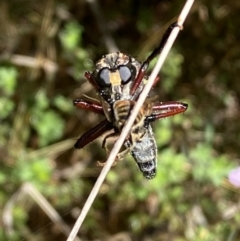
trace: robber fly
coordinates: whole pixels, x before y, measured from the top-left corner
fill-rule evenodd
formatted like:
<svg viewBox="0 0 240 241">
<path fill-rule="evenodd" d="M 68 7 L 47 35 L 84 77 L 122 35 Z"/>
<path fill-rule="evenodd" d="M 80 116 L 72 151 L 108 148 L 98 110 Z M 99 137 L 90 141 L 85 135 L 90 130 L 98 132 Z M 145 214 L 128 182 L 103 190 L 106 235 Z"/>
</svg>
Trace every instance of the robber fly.
<svg viewBox="0 0 240 241">
<path fill-rule="evenodd" d="M 178 24 L 174 23 L 166 31 L 159 45 L 142 64 L 131 56 L 118 52 L 105 55 L 96 63 L 95 70 L 91 73 L 86 71 L 85 76 L 92 85 L 98 94 L 99 100 L 93 100 L 89 98 L 83 98 L 72 101 L 76 107 L 94 112 L 105 117 L 105 119 L 82 135 L 77 141 L 74 148 L 82 148 L 106 132 L 113 131 L 104 138 L 102 146 L 108 154 L 107 142 L 110 138 L 119 136 L 125 123 L 130 115 L 133 108 L 148 79 L 146 72 L 150 62 L 154 58 L 160 53 L 166 42 L 172 30 Z M 142 106 L 124 143 L 125 149 L 117 154 L 117 160 L 122 160 L 127 153 L 131 153 L 143 174 L 148 179 L 155 177 L 157 164 L 157 148 L 152 129 L 150 123 L 158 119 L 184 112 L 187 108 L 187 104 L 173 101 L 163 102 L 153 102 L 153 99 L 147 98 Z M 156 78 L 155 83 L 159 80 Z"/>
</svg>

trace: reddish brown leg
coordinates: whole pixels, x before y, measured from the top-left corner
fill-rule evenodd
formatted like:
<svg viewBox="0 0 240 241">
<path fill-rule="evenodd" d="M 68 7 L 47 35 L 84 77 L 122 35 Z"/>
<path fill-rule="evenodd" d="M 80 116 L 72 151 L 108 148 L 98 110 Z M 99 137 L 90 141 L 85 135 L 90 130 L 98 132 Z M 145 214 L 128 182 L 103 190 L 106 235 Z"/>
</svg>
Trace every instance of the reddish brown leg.
<svg viewBox="0 0 240 241">
<path fill-rule="evenodd" d="M 115 133 L 116 132 L 112 133 L 108 134 L 110 135 L 105 136 L 105 137 L 102 144 L 102 147 L 106 152 L 108 156 L 110 152 L 108 148 L 107 143 L 108 139 L 112 138 L 116 138 L 116 140 L 119 136 L 119 133 Z M 127 154 L 131 151 L 131 148 L 127 148 L 125 149 L 118 153 L 118 154 L 116 158 L 116 159 L 112 165 L 113 166 L 115 166 L 117 162 L 117 161 L 122 160 L 126 155 Z M 98 161 L 98 165 L 100 166 L 104 166 L 106 162 L 102 162 Z"/>
<path fill-rule="evenodd" d="M 158 119 L 167 117 L 175 115 L 181 113 L 185 112 L 187 110 L 188 106 L 187 104 L 181 102 L 170 101 L 166 102 L 154 103 L 153 110 L 154 113 L 146 118 L 146 121 L 152 122 Z"/>
<path fill-rule="evenodd" d="M 153 87 L 159 82 L 160 78 L 161 77 L 157 76 L 154 81 L 153 85 L 151 86 Z"/>
<path fill-rule="evenodd" d="M 130 94 L 133 95 L 141 83 L 143 79 L 146 74 L 147 68 L 148 68 L 148 64 L 147 63 L 143 63 L 143 65 L 142 65 L 136 78 L 137 79 L 135 79 L 130 91 Z"/>
<path fill-rule="evenodd" d="M 188 105 L 184 103 L 176 101 L 167 101 L 163 102 L 157 102 L 153 104 L 153 111 L 169 111 L 179 109 L 183 110 L 183 112 L 187 110 Z"/>
<path fill-rule="evenodd" d="M 87 72 L 86 71 L 85 76 L 95 89 L 97 91 L 99 91 L 99 87 L 96 82 L 93 76 L 90 72 Z"/>
<path fill-rule="evenodd" d="M 100 103 L 86 100 L 84 99 L 77 99 L 73 101 L 74 106 L 76 106 L 78 108 L 88 110 L 101 115 L 105 116 L 103 109 L 103 108 Z"/>
<path fill-rule="evenodd" d="M 102 143 L 102 148 L 107 152 L 105 153 L 109 154 L 109 150 L 107 146 L 107 140 L 111 138 L 116 138 L 116 140 L 118 136 L 119 138 L 119 133 L 112 132 L 114 133 L 111 133 L 104 137 L 104 139 Z"/>
<path fill-rule="evenodd" d="M 102 143 L 102 147 L 105 151 L 107 154 L 108 156 L 110 152 L 108 148 L 107 143 L 108 139 L 113 138 L 117 138 L 119 135 L 119 133 L 112 132 L 114 133 L 111 133 L 104 137 L 104 139 Z M 106 162 L 102 162 L 98 161 L 97 164 L 98 166 L 102 166 L 102 167 L 104 166 Z M 117 163 L 116 162 L 115 160 L 112 166 L 113 166 Z"/>
<path fill-rule="evenodd" d="M 144 75 L 146 75 L 146 72 L 148 68 L 149 64 L 156 56 L 160 54 L 167 41 L 169 37 L 169 36 L 174 28 L 178 26 L 178 24 L 176 23 L 174 23 L 170 25 L 164 34 L 158 47 L 154 49 L 152 53 L 149 56 L 143 63 L 139 71 L 138 75 L 135 80 L 133 85 L 131 88 L 131 92 L 130 90 L 131 95 L 133 95 L 141 83 L 143 78 L 144 78 Z"/>
<path fill-rule="evenodd" d="M 94 127 L 89 130 L 80 137 L 75 144 L 74 147 L 78 149 L 82 148 L 97 138 L 103 134 L 107 131 L 111 130 L 113 127 L 112 123 L 111 123 L 105 119 L 99 123 Z"/>
</svg>

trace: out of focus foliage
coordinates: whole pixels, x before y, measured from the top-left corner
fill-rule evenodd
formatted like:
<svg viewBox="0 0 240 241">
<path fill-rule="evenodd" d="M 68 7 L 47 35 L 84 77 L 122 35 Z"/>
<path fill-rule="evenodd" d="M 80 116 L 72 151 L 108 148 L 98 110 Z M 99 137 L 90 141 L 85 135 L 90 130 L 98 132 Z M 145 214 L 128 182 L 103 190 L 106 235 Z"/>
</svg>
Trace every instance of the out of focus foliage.
<svg viewBox="0 0 240 241">
<path fill-rule="evenodd" d="M 37 199 L 31 191 L 25 192 L 23 188 L 26 184 L 30 184 L 46 198 L 62 217 L 65 223 L 71 228 L 102 168 L 96 166 L 96 161 L 107 159 L 101 147 L 101 139 L 95 141 L 82 150 L 74 151 L 73 145 L 77 137 L 100 121 L 97 115 L 73 108 L 72 101 L 84 94 L 96 98 L 96 94 L 84 77 L 84 72 L 93 70 L 95 61 L 113 48 L 109 36 L 121 52 L 128 53 L 142 62 L 158 43 L 166 27 L 176 19 L 185 1 L 97 1 L 53 1 L 14 0 L 0 2 L 0 106 L 0 207 L 3 225 L 0 225 L 0 240 L 46 240 L 66 240 L 63 229 L 56 226 L 38 204 Z M 158 173 L 156 178 L 150 181 L 145 180 L 130 156 L 112 168 L 79 233 L 80 240 L 120 240 L 125 241 L 174 240 L 178 241 L 189 240 L 197 241 L 240 240 L 239 219 L 239 190 L 233 188 L 226 180 L 229 171 L 240 164 L 239 142 L 240 138 L 239 112 L 240 89 L 239 75 L 240 71 L 239 22 L 240 2 L 231 0 L 214 1 L 200 0 L 195 3 L 161 73 L 161 80 L 153 90 L 152 95 L 157 95 L 160 101 L 178 100 L 188 103 L 189 107 L 186 113 L 158 121 L 153 127 L 158 146 Z"/>
</svg>

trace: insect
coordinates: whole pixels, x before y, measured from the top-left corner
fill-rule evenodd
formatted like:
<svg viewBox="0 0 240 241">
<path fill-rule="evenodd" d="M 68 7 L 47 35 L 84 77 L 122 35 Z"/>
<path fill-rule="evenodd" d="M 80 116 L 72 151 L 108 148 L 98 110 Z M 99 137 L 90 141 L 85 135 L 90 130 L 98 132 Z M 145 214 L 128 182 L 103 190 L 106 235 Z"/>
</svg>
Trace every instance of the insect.
<svg viewBox="0 0 240 241">
<path fill-rule="evenodd" d="M 86 71 L 85 76 L 94 88 L 98 95 L 99 100 L 94 100 L 88 97 L 74 100 L 73 102 L 76 107 L 94 112 L 105 117 L 105 119 L 82 135 L 73 146 L 78 149 L 82 148 L 106 132 L 113 131 L 105 137 L 102 144 L 107 153 L 109 152 L 107 143 L 111 137 L 118 137 L 134 106 L 149 77 L 145 74 L 152 59 L 156 57 L 161 51 L 165 44 L 172 30 L 178 24 L 174 23 L 166 31 L 159 45 L 142 64 L 131 56 L 118 52 L 105 55 L 96 63 L 96 69 L 91 73 Z M 188 105 L 184 103 L 175 101 L 161 102 L 154 102 L 152 98 L 147 98 L 142 106 L 124 143 L 125 149 L 117 154 L 117 160 L 123 159 L 127 153 L 131 153 L 143 174 L 145 178 L 150 179 L 154 178 L 156 174 L 157 162 L 157 148 L 153 132 L 150 123 L 156 120 L 174 115 L 186 111 Z M 155 83 L 159 80 L 156 78 Z"/>
<path fill-rule="evenodd" d="M 156 176 L 157 160 L 156 156 L 157 154 L 157 148 L 155 139 L 153 135 L 152 128 L 150 125 L 146 127 L 145 134 L 138 142 L 137 140 L 135 147 L 132 149 L 131 154 L 135 160 L 143 174 L 147 179 L 151 179 Z"/>
</svg>

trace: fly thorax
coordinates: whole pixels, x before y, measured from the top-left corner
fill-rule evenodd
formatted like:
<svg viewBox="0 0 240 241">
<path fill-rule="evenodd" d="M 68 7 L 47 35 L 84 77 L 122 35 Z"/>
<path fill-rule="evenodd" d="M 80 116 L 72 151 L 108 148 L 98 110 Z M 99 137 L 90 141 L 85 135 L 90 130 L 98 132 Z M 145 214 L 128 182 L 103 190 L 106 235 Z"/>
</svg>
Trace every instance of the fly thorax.
<svg viewBox="0 0 240 241">
<path fill-rule="evenodd" d="M 112 86 L 112 98 L 113 102 L 118 101 L 122 98 L 122 91 L 121 86 L 117 85 L 116 86 Z"/>
<path fill-rule="evenodd" d="M 130 95 L 130 92 L 131 82 L 128 83 L 124 85 L 122 85 L 122 98 L 121 99 L 129 100 L 133 97 Z"/>
</svg>

